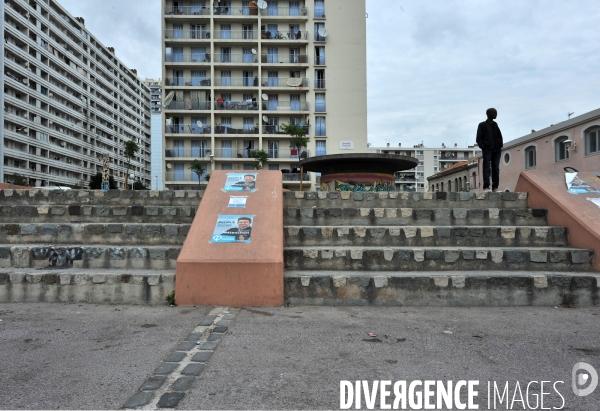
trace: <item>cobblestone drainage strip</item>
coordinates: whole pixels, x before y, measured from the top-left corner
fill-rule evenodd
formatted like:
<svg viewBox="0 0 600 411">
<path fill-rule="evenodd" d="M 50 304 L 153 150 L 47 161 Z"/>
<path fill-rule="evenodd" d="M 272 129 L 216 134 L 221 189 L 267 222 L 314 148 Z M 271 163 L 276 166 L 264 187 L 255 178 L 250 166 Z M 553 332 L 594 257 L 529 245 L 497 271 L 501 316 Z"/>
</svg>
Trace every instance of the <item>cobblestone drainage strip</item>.
<svg viewBox="0 0 600 411">
<path fill-rule="evenodd" d="M 184 397 L 186 392 L 192 385 L 196 377 L 200 375 L 239 310 L 238 308 L 219 307 L 212 310 L 199 324 L 154 371 L 152 376 L 142 383 L 138 391 L 128 399 L 121 409 L 138 409 L 147 410 L 161 408 L 175 408 Z M 195 344 L 200 341 L 200 345 Z"/>
</svg>

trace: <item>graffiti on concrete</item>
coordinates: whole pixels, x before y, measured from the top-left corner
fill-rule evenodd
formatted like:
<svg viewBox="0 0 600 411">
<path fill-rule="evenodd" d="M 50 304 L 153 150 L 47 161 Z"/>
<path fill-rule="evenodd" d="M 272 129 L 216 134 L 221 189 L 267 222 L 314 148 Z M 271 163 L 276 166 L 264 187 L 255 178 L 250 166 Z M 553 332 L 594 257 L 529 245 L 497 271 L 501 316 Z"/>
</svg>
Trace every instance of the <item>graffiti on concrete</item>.
<svg viewBox="0 0 600 411">
<path fill-rule="evenodd" d="M 33 250 L 34 259 L 39 260 L 43 260 L 48 259 L 50 267 L 56 267 L 65 268 L 72 267 L 74 260 L 83 260 L 83 249 L 80 247 L 67 248 L 63 247 L 45 247 L 43 248 L 37 248 Z"/>
<path fill-rule="evenodd" d="M 391 183 L 387 183 L 375 182 L 371 184 L 361 183 L 352 184 L 346 183 L 341 183 L 336 186 L 336 191 L 343 192 L 384 192 L 395 191 L 395 186 Z"/>
</svg>

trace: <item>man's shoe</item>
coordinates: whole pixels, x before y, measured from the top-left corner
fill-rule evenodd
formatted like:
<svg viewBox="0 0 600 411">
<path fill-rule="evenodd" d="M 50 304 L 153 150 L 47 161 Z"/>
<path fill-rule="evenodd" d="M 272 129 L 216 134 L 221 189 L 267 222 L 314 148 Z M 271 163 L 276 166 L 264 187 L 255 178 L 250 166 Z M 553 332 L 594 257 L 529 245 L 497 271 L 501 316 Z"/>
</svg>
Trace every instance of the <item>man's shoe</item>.
<svg viewBox="0 0 600 411">
<path fill-rule="evenodd" d="M 491 190 L 493 191 L 492 192 L 496 193 L 497 191 L 498 193 L 498 189 L 496 188 Z"/>
<path fill-rule="evenodd" d="M 489 188 L 484 188 L 484 192 L 492 192 L 492 189 L 488 187 Z"/>
</svg>

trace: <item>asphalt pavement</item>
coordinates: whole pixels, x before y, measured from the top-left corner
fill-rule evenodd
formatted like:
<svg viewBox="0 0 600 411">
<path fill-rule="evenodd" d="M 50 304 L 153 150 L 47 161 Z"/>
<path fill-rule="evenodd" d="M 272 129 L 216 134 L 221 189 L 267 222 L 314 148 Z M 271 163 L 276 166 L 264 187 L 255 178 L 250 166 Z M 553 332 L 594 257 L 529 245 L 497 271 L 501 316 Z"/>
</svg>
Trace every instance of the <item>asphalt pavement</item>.
<svg viewBox="0 0 600 411">
<path fill-rule="evenodd" d="M 242 309 L 235 316 L 209 361 L 178 404 L 176 409 L 340 409 L 340 381 L 364 381 L 371 390 L 376 381 L 407 382 L 438 380 L 445 384 L 449 381 L 478 381 L 476 402 L 480 409 L 488 409 L 488 382 L 495 383 L 501 392 L 508 382 L 508 394 L 497 409 L 542 409 L 539 399 L 544 396 L 544 409 L 585 410 L 600 409 L 600 386 L 588 396 L 580 397 L 574 394 L 571 385 L 573 365 L 583 361 L 600 372 L 600 308 L 468 308 L 336 307 L 291 306 L 287 307 Z M 1 304 L 0 309 L 0 388 L 0 409 L 118 409 L 136 392 L 153 371 L 195 328 L 212 307 L 149 307 L 48 304 Z M 361 394 L 361 409 L 366 409 L 365 394 Z M 460 401 L 466 401 L 466 388 L 458 396 Z M 394 392 L 386 402 L 393 404 Z M 379 395 L 374 408 L 381 405 Z"/>
</svg>

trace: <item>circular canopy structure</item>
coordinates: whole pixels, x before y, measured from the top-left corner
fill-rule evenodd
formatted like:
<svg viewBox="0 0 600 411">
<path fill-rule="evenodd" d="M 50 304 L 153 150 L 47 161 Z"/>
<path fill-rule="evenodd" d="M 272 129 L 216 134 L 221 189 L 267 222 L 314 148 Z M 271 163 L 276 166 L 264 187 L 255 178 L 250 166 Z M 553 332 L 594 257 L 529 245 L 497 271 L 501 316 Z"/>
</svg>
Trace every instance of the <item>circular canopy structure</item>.
<svg viewBox="0 0 600 411">
<path fill-rule="evenodd" d="M 306 170 L 321 173 L 321 189 L 324 189 L 324 185 L 329 185 L 329 189 L 335 189 L 339 191 L 338 187 L 354 186 L 352 191 L 357 191 L 359 186 L 368 191 L 376 191 L 380 190 L 374 186 L 386 187 L 392 190 L 395 181 L 394 172 L 412 169 L 418 165 L 418 159 L 413 157 L 391 154 L 359 153 L 361 154 L 340 154 L 310 157 L 300 161 L 300 165 Z"/>
</svg>

